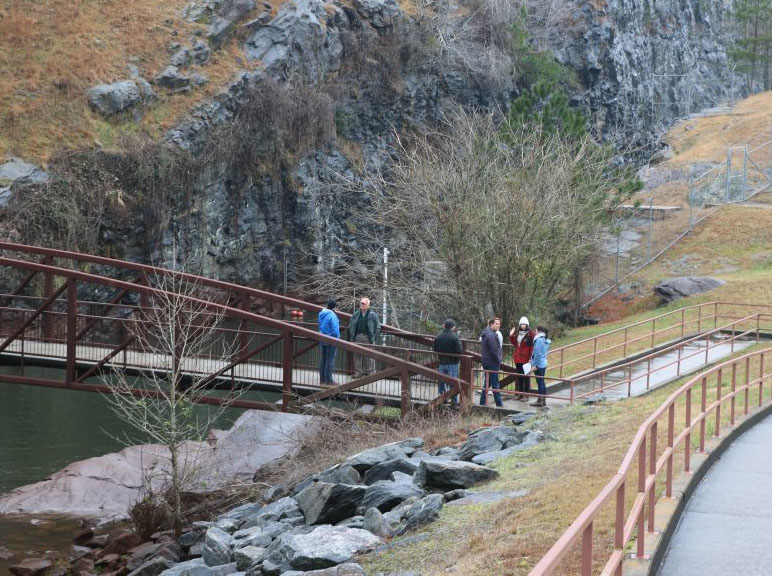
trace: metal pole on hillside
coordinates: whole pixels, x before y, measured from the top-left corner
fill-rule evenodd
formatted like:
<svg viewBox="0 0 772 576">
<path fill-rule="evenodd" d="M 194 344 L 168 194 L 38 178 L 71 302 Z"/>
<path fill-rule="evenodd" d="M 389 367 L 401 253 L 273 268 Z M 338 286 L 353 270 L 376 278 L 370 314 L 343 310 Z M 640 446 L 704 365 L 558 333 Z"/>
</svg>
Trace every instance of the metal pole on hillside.
<svg viewBox="0 0 772 576">
<path fill-rule="evenodd" d="M 652 232 L 653 210 L 653 196 L 650 199 L 649 213 L 648 232 L 647 252 L 647 256 L 646 263 L 651 261 Z"/>
<path fill-rule="evenodd" d="M 742 195 L 742 202 L 746 202 L 747 190 L 747 160 L 748 148 L 745 144 L 743 151 L 743 172 Z"/>
<path fill-rule="evenodd" d="M 732 150 L 730 146 L 727 150 L 727 173 L 726 177 L 725 198 L 725 203 L 728 203 L 730 201 L 731 179 L 731 172 Z"/>
<path fill-rule="evenodd" d="M 689 210 L 689 223 L 688 228 L 691 228 L 694 224 L 694 216 L 693 212 L 694 204 L 694 168 L 693 165 L 690 169 L 689 180 L 688 200 Z"/>
<path fill-rule="evenodd" d="M 382 323 L 387 325 L 387 294 L 388 272 L 388 259 L 389 251 L 387 247 L 383 247 L 383 283 L 382 314 Z M 382 342 L 384 346 L 386 342 L 386 335 L 382 334 Z"/>
</svg>

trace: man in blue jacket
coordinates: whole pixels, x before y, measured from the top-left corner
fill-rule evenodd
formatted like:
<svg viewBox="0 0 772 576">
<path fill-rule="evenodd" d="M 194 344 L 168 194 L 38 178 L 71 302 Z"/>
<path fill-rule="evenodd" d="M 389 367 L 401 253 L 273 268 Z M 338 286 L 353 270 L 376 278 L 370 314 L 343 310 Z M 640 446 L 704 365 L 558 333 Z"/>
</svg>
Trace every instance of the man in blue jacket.
<svg viewBox="0 0 772 576">
<path fill-rule="evenodd" d="M 496 406 L 500 407 L 503 406 L 501 395 L 497 390 L 500 390 L 499 379 L 499 372 L 502 359 L 502 346 L 497 333 L 501 325 L 501 320 L 498 318 L 491 318 L 488 322 L 488 326 L 481 334 L 481 358 L 485 381 L 480 401 L 480 405 L 486 405 L 488 388 L 493 389 L 493 395 Z"/>
<path fill-rule="evenodd" d="M 327 307 L 318 314 L 319 333 L 336 338 L 340 338 L 339 324 L 339 320 L 334 310 L 337 305 L 335 299 L 330 299 L 327 303 Z M 333 344 L 321 343 L 320 346 L 321 350 L 320 365 L 319 369 L 320 375 L 320 383 L 325 384 L 336 385 L 333 379 L 333 369 L 336 352 L 336 348 Z"/>
</svg>

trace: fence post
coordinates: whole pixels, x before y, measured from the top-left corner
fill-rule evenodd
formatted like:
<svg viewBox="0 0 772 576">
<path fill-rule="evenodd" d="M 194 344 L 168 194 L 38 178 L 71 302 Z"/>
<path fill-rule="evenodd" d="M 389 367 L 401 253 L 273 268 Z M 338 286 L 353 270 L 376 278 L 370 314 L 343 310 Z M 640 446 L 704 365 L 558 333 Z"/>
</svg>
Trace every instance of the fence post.
<svg viewBox="0 0 772 576">
<path fill-rule="evenodd" d="M 721 420 L 721 411 L 722 389 L 722 373 L 723 369 L 719 368 L 717 375 L 716 401 L 717 403 L 716 409 L 715 424 L 715 428 L 714 437 L 720 438 Z"/>
<path fill-rule="evenodd" d="M 731 147 L 727 147 L 727 172 L 725 190 L 725 203 L 728 203 L 730 201 L 731 179 L 731 169 L 732 151 Z"/>
<path fill-rule="evenodd" d="M 692 389 L 691 387 L 686 390 L 685 422 L 685 426 L 687 430 L 684 442 L 684 458 L 685 456 L 684 465 L 684 471 L 689 474 L 690 470 L 691 440 L 691 429 L 692 421 L 691 417 L 692 399 Z"/>
<path fill-rule="evenodd" d="M 464 383 L 464 387 L 462 391 L 460 400 L 463 407 L 471 407 L 473 400 L 473 385 L 474 379 L 473 356 L 462 356 L 461 359 L 460 374 L 460 378 Z"/>
<path fill-rule="evenodd" d="M 746 144 L 743 150 L 743 173 L 742 196 L 742 202 L 746 202 L 747 192 L 747 159 L 748 149 Z"/>
<path fill-rule="evenodd" d="M 282 368 L 283 375 L 282 408 L 282 412 L 287 412 L 290 407 L 292 388 L 292 363 L 293 349 L 292 334 L 290 330 L 286 330 L 283 334 L 283 345 Z"/>
<path fill-rule="evenodd" d="M 582 561 L 581 576 L 592 576 L 593 537 L 593 522 L 590 522 L 583 532 L 582 539 Z"/>
<path fill-rule="evenodd" d="M 681 319 L 681 337 L 683 338 L 685 334 L 685 309 L 682 308 Z"/>
<path fill-rule="evenodd" d="M 651 430 L 651 434 L 649 464 L 649 475 L 656 475 L 657 455 L 657 439 L 658 423 L 655 421 L 652 426 Z M 654 516 L 656 500 L 655 490 L 656 486 L 656 479 L 652 484 L 649 490 L 648 515 L 648 533 L 654 533 Z"/>
<path fill-rule="evenodd" d="M 638 494 L 645 494 L 646 468 L 646 455 L 647 439 L 644 435 L 639 449 L 638 460 L 639 467 L 638 482 Z M 645 522 L 644 507 L 642 506 L 638 515 L 637 528 L 637 544 L 636 557 L 642 560 L 645 556 L 645 551 L 644 547 L 645 541 Z"/>
<path fill-rule="evenodd" d="M 651 342 L 650 347 L 654 347 L 655 340 L 656 326 L 656 319 L 655 317 L 652 321 L 652 325 Z"/>
<path fill-rule="evenodd" d="M 671 451 L 667 461 L 666 480 L 666 490 L 665 495 L 668 499 L 672 497 L 673 458 L 674 458 L 672 449 L 674 445 L 675 408 L 675 404 L 671 402 L 668 412 L 668 447 Z"/>
<path fill-rule="evenodd" d="M 563 376 L 564 364 L 564 348 L 561 348 L 560 353 L 560 366 L 559 377 L 562 378 Z"/>
<path fill-rule="evenodd" d="M 764 353 L 760 354 L 759 383 L 759 407 L 761 407 L 763 399 L 763 385 L 765 357 Z"/>
<path fill-rule="evenodd" d="M 705 432 L 706 426 L 705 417 L 706 413 L 707 377 L 703 377 L 701 381 L 701 414 L 700 429 L 699 452 L 704 454 L 705 450 Z"/>
<path fill-rule="evenodd" d="M 44 312 L 43 315 L 43 337 L 44 341 L 51 341 L 53 337 L 53 331 L 55 319 L 54 315 Z M 51 296 L 54 290 L 52 274 L 46 273 L 44 277 L 44 292 L 43 297 L 46 302 Z M 50 255 L 43 258 L 43 264 L 50 265 L 53 263 L 53 259 Z M 53 307 L 54 303 L 52 302 L 48 307 Z"/>
<path fill-rule="evenodd" d="M 744 384 L 745 388 L 744 393 L 744 415 L 748 416 L 747 415 L 749 411 L 749 393 L 750 371 L 750 357 L 747 356 L 745 366 L 745 380 Z"/>
<path fill-rule="evenodd" d="M 731 382 L 732 396 L 730 404 L 730 424 L 733 426 L 735 423 L 736 399 L 736 362 L 733 362 L 732 367 L 732 377 Z"/>
<path fill-rule="evenodd" d="M 698 324 L 697 331 L 698 335 L 701 331 L 702 315 L 702 305 L 698 305 Z"/>
<path fill-rule="evenodd" d="M 73 278 L 68 278 L 67 283 L 67 340 L 66 347 L 67 351 L 66 368 L 66 384 L 74 383 L 76 379 L 76 362 L 77 350 L 76 346 L 77 324 L 77 281 Z"/>
<path fill-rule="evenodd" d="M 401 417 L 405 418 L 410 411 L 410 374 L 406 367 L 401 370 L 401 401 L 400 405 L 401 409 Z"/>
</svg>

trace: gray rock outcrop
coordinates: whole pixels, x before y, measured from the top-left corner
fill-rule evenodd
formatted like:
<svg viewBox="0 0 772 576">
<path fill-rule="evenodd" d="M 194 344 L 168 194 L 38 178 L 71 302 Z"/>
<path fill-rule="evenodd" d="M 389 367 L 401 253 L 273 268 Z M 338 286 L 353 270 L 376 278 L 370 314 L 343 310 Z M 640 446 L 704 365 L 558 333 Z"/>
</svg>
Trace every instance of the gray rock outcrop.
<svg viewBox="0 0 772 576">
<path fill-rule="evenodd" d="M 334 524 L 354 515 L 364 496 L 366 488 L 364 486 L 341 484 L 331 484 L 324 482 L 318 482 L 310 485 L 297 495 L 298 506 L 303 513 L 307 525 L 330 523 Z"/>
<path fill-rule="evenodd" d="M 655 286 L 653 290 L 660 297 L 663 302 L 667 303 L 696 294 L 707 292 L 726 284 L 723 280 L 708 277 L 692 276 L 680 277 L 664 280 Z"/>
<path fill-rule="evenodd" d="M 366 509 L 373 507 L 379 509 L 382 513 L 390 510 L 409 498 L 414 497 L 421 497 L 425 494 L 419 487 L 407 482 L 401 482 L 379 481 L 370 486 L 366 489 L 362 504 Z"/>
<path fill-rule="evenodd" d="M 468 462 L 458 461 L 447 461 L 443 462 L 433 461 L 424 461 L 420 465 L 414 477 L 414 482 L 418 485 L 428 489 L 450 490 L 458 488 L 467 488 L 479 482 L 497 478 L 500 474 L 495 470 Z"/>
<path fill-rule="evenodd" d="M 109 84 L 103 84 L 92 87 L 88 92 L 88 102 L 90 107 L 95 111 L 107 117 L 126 111 L 142 102 L 143 97 L 137 84 L 132 80 L 125 80 Z"/>
<path fill-rule="evenodd" d="M 526 431 L 519 430 L 509 426 L 496 426 L 498 427 L 483 428 L 473 431 L 459 451 L 458 459 L 470 461 L 476 456 L 484 453 L 498 451 L 519 444 L 527 435 Z"/>
<path fill-rule="evenodd" d="M 406 440 L 385 445 L 363 451 L 347 459 L 346 464 L 361 472 L 365 471 L 380 463 L 400 457 L 406 458 L 411 456 L 419 449 L 423 446 L 423 440 L 419 438 L 412 438 Z"/>
</svg>

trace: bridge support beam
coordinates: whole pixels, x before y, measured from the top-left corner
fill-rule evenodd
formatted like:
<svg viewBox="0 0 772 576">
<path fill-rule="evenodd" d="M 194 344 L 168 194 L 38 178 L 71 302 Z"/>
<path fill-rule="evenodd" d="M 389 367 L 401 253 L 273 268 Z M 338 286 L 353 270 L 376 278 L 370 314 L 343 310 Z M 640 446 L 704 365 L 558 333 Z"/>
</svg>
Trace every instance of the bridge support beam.
<svg viewBox="0 0 772 576">
<path fill-rule="evenodd" d="M 66 382 L 69 384 L 76 382 L 76 354 L 77 350 L 76 346 L 77 332 L 77 281 L 73 278 L 67 279 L 67 333 L 66 348 L 67 352 L 66 369 Z"/>
</svg>

